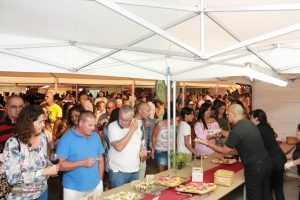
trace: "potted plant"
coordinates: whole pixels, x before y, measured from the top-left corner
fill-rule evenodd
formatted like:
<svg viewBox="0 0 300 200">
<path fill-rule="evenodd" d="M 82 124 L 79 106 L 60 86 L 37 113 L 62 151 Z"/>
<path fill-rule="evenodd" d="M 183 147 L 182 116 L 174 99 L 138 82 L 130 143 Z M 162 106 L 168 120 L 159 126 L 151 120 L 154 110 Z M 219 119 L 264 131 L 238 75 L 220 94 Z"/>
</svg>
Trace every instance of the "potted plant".
<svg viewBox="0 0 300 200">
<path fill-rule="evenodd" d="M 190 163 L 192 159 L 192 155 L 190 155 L 192 154 L 182 153 L 171 151 L 170 153 L 170 157 L 172 161 L 172 166 L 176 169 L 181 169 L 185 167 Z"/>
</svg>

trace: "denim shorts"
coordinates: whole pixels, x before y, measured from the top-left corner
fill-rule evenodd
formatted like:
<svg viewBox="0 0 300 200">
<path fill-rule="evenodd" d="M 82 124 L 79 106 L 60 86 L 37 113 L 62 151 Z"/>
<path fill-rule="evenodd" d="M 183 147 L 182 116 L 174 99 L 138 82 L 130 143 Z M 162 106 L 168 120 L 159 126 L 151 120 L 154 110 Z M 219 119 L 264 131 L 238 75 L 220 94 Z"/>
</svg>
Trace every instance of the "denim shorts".
<svg viewBox="0 0 300 200">
<path fill-rule="evenodd" d="M 156 162 L 158 166 L 168 166 L 168 153 L 167 151 L 163 151 L 155 150 L 155 154 L 154 157 Z"/>
</svg>

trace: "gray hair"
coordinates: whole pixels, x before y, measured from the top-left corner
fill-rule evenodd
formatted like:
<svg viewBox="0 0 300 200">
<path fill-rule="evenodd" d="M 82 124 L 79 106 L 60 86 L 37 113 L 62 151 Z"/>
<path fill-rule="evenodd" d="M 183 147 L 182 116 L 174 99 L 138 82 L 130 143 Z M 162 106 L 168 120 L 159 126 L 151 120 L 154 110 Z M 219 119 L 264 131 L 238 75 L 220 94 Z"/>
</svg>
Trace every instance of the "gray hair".
<svg viewBox="0 0 300 200">
<path fill-rule="evenodd" d="M 120 108 L 120 112 L 119 110 L 120 114 L 121 112 L 127 114 L 132 113 L 130 114 L 134 115 L 134 108 L 132 106 L 128 105 L 124 105 Z"/>
</svg>

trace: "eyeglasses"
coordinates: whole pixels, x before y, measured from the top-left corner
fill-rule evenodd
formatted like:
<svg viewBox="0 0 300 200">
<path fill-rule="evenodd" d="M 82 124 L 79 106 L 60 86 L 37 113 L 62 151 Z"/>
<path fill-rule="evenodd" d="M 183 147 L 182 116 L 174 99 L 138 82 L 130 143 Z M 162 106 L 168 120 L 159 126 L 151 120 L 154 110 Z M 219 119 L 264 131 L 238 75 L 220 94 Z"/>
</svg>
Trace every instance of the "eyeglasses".
<svg viewBox="0 0 300 200">
<path fill-rule="evenodd" d="M 11 105 L 10 108 L 15 110 L 18 109 L 23 109 L 24 107 L 24 105 Z"/>
<path fill-rule="evenodd" d="M 106 109 L 112 109 L 114 107 L 106 107 Z"/>
<path fill-rule="evenodd" d="M 127 123 L 132 121 L 132 117 L 131 119 L 123 119 L 119 117 L 119 121 L 127 122 Z"/>
</svg>

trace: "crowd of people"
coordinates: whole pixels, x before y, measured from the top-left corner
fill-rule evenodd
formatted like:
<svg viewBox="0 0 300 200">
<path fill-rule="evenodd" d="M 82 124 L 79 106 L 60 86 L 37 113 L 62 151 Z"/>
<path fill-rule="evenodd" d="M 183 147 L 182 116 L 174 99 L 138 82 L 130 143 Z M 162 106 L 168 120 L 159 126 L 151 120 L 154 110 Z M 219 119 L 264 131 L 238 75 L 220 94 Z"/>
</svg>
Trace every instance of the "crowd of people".
<svg viewBox="0 0 300 200">
<path fill-rule="evenodd" d="M 277 200 L 285 199 L 283 191 L 283 185 L 284 167 L 289 168 L 298 164 L 300 160 L 296 153 L 286 156 L 276 142 L 276 133 L 268 122 L 266 113 L 261 108 L 251 112 L 251 102 L 243 95 L 231 103 L 226 96 L 214 96 L 209 94 L 184 96 L 186 105 L 183 101 L 183 93 L 179 94 L 176 103 L 176 124 L 171 124 L 170 130 L 176 129 L 176 139 L 168 135 L 166 103 L 152 98 L 152 95 L 144 95 L 135 102 L 128 97 L 112 93 L 109 97 L 101 90 L 95 99 L 90 95 L 82 93 L 77 101 L 69 94 L 60 99 L 53 91 L 48 91 L 43 102 L 31 106 L 21 95 L 10 95 L 3 101 L 5 112 L 1 114 L 0 125 L 0 136 L 1 166 L 2 170 L 0 198 L 15 199 L 36 199 L 41 200 L 48 199 L 48 192 L 47 179 L 62 171 L 63 199 L 68 200 L 79 199 L 83 197 L 125 184 L 146 176 L 147 159 L 154 159 L 160 173 L 168 168 L 168 149 L 169 141 L 176 143 L 176 151 L 196 157 L 207 155 L 217 152 L 225 155 L 237 152 L 245 166 L 245 180 L 247 199 L 260 200 L 266 200 L 273 199 L 272 190 Z M 5 179 L 8 184 L 4 189 Z"/>
</svg>

